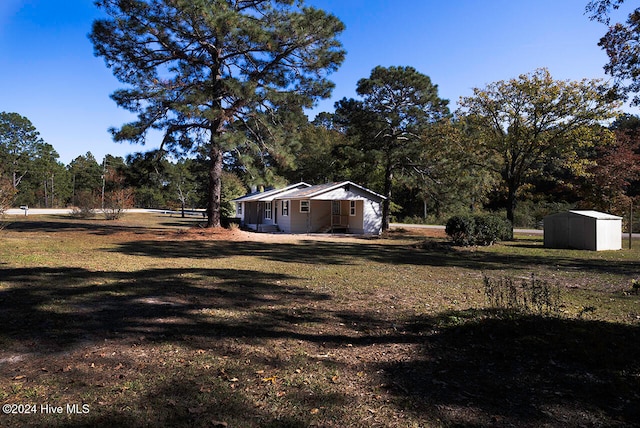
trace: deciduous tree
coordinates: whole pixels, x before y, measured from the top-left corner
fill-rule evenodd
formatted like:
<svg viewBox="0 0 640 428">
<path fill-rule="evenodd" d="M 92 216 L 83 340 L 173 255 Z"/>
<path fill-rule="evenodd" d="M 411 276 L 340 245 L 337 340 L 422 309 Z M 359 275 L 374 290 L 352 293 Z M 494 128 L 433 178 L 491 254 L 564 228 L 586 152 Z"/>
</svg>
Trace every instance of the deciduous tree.
<svg viewBox="0 0 640 428">
<path fill-rule="evenodd" d="M 611 26 L 610 17 L 612 10 L 620 8 L 625 0 L 596 0 L 589 3 L 586 9 L 592 19 L 605 23 L 609 26 L 607 33 L 601 38 L 598 44 L 607 54 L 609 61 L 604 67 L 606 73 L 614 78 L 613 94 L 624 99 L 631 98 L 632 105 L 640 105 L 640 7 L 632 10 L 624 23 L 618 22 Z"/>
<path fill-rule="evenodd" d="M 12 184 L 11 180 L 3 175 L 0 169 L 0 217 L 2 217 L 7 209 L 9 209 L 12 205 L 16 191 Z M 0 230 L 2 227 L 0 223 Z"/>
<path fill-rule="evenodd" d="M 631 198 L 636 196 L 632 186 L 640 180 L 640 120 L 637 116 L 623 115 L 614 122 L 611 127 L 614 131 L 616 138 L 614 143 L 606 146 L 596 147 L 591 156 L 595 160 L 593 164 L 587 167 L 588 175 L 580 180 L 579 191 L 583 204 L 590 208 L 622 215 L 626 214 Z"/>
<path fill-rule="evenodd" d="M 337 38 L 344 25 L 335 17 L 315 8 L 304 6 L 302 1 L 285 0 L 100 0 L 96 3 L 109 17 L 95 21 L 90 35 L 97 55 L 104 57 L 107 65 L 128 88 L 116 91 L 112 96 L 118 105 L 137 114 L 137 120 L 112 131 L 115 141 L 144 142 L 148 129 L 164 130 L 163 148 L 184 152 L 203 149 L 208 162 L 208 226 L 219 226 L 221 207 L 221 177 L 224 157 L 247 135 L 246 128 L 274 129 L 269 120 L 272 112 L 288 105 L 311 107 L 316 99 L 329 96 L 332 85 L 326 77 L 339 66 L 345 55 Z M 232 132 L 239 127 L 246 127 L 242 135 Z"/>
<path fill-rule="evenodd" d="M 612 133 L 601 126 L 601 122 L 611 118 L 615 114 L 617 105 L 606 96 L 607 89 L 600 80 L 564 81 L 555 81 L 546 69 L 538 69 L 532 73 L 520 75 L 517 79 L 493 83 L 482 89 L 475 88 L 473 96 L 461 98 L 458 115 L 465 118 L 478 151 L 484 161 L 485 166 L 500 176 L 506 189 L 506 200 L 507 218 L 512 222 L 520 188 L 533 177 L 540 174 L 546 164 L 556 163 L 578 175 L 584 174 L 588 161 L 581 155 L 586 148 L 611 142 L 613 138 Z"/>
</svg>

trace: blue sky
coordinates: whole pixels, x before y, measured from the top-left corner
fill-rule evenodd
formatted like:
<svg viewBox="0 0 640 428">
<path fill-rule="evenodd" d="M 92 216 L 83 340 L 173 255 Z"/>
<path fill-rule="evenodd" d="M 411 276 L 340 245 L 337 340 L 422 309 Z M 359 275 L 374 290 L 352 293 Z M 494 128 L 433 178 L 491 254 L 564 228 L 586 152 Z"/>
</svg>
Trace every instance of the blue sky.
<svg viewBox="0 0 640 428">
<path fill-rule="evenodd" d="M 606 30 L 605 25 L 591 21 L 583 13 L 587 0 L 306 0 L 307 4 L 324 9 L 338 16 L 347 26 L 340 38 L 348 54 L 341 68 L 330 77 L 336 85 L 332 99 L 321 101 L 310 117 L 321 111 L 333 111 L 334 102 L 344 97 L 354 97 L 357 80 L 368 76 L 375 66 L 410 66 L 427 75 L 438 85 L 440 96 L 449 100 L 453 111 L 460 97 L 471 95 L 473 87 L 483 87 L 492 82 L 513 78 L 541 67 L 547 67 L 555 79 L 606 78 L 602 69 L 608 58 L 596 44 Z M 45 141 L 56 149 L 63 164 L 90 150 L 99 162 L 106 153 L 118 156 L 154 148 L 158 145 L 153 139 L 145 146 L 113 143 L 107 130 L 110 126 L 118 126 L 132 119 L 129 113 L 117 107 L 108 95 L 121 86 L 104 64 L 103 59 L 94 57 L 92 44 L 87 38 L 92 22 L 101 15 L 90 0 L 0 0 L 0 111 L 16 112 L 30 119 Z"/>
</svg>

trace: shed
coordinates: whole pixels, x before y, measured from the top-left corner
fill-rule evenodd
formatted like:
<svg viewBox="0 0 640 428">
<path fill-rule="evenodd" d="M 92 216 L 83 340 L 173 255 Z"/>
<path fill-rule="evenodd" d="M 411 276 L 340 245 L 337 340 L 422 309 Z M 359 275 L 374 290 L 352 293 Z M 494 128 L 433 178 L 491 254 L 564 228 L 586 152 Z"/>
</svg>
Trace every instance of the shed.
<svg viewBox="0 0 640 428">
<path fill-rule="evenodd" d="M 591 210 L 573 210 L 546 216 L 543 221 L 544 235 L 544 246 L 548 248 L 559 248 L 582 249 L 597 251 L 606 250 L 618 250 L 622 248 L 622 217 Z"/>
</svg>

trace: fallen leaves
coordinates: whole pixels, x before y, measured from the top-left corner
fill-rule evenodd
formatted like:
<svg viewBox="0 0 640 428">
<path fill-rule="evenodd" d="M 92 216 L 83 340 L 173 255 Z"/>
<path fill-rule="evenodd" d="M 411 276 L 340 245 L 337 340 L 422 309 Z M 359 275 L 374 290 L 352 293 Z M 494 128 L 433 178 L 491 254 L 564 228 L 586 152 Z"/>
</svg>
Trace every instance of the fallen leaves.
<svg viewBox="0 0 640 428">
<path fill-rule="evenodd" d="M 262 382 L 270 383 L 272 384 L 276 384 L 277 376 L 275 375 L 273 376 L 267 377 L 262 379 Z"/>
</svg>

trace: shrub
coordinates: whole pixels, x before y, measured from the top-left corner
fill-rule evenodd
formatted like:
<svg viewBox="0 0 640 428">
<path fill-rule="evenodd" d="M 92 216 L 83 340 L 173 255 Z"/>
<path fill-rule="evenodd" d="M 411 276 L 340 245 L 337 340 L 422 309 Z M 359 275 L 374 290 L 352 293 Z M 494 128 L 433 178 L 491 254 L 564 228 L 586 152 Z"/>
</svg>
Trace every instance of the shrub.
<svg viewBox="0 0 640 428">
<path fill-rule="evenodd" d="M 525 313 L 532 313 L 540 315 L 558 314 L 561 306 L 561 300 L 560 289 L 558 285 L 552 286 L 546 281 L 537 279 L 533 273 L 529 279 L 522 279 L 518 281 L 508 277 L 494 279 L 486 276 L 483 278 L 485 294 L 489 305 L 494 308 Z"/>
<path fill-rule="evenodd" d="M 477 215 L 473 216 L 467 215 L 465 216 L 455 216 L 450 218 L 447 223 L 445 231 L 452 240 L 455 245 L 460 245 L 464 246 L 477 245 L 487 246 L 499 241 L 512 239 L 512 228 L 510 222 L 503 218 L 495 215 Z"/>
<path fill-rule="evenodd" d="M 16 190 L 14 189 L 10 180 L 5 178 L 0 175 L 0 216 L 4 215 L 4 212 L 9 208 L 10 208 L 14 200 Z"/>
<path fill-rule="evenodd" d="M 75 218 L 79 218 L 83 219 L 92 218 L 95 213 L 95 209 L 98 203 L 97 196 L 96 198 L 95 194 L 89 191 L 80 191 L 76 194 L 75 199 L 76 206 L 72 208 L 71 212 L 71 216 Z"/>
<path fill-rule="evenodd" d="M 446 234 L 450 237 L 455 245 L 461 245 L 463 246 L 474 245 L 474 239 L 475 221 L 473 217 L 469 216 L 452 216 L 447 222 L 445 230 Z"/>
<path fill-rule="evenodd" d="M 513 230 L 510 222 L 504 218 L 494 215 L 486 215 L 484 216 L 478 216 L 474 217 L 475 221 L 475 235 L 476 245 L 483 245 L 487 246 L 499 241 L 510 240 L 513 238 Z"/>
<path fill-rule="evenodd" d="M 103 214 L 107 220 L 116 220 L 122 217 L 126 209 L 131 208 L 134 200 L 132 188 L 125 188 L 123 189 L 117 189 L 105 193 L 104 200 L 104 207 L 102 210 Z"/>
</svg>

